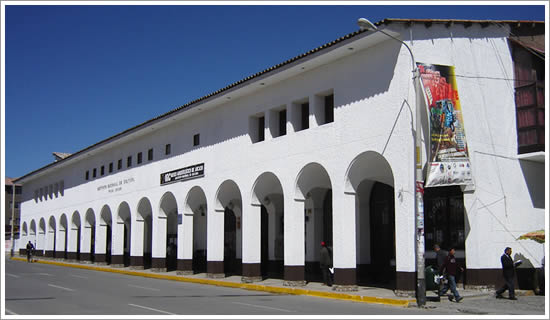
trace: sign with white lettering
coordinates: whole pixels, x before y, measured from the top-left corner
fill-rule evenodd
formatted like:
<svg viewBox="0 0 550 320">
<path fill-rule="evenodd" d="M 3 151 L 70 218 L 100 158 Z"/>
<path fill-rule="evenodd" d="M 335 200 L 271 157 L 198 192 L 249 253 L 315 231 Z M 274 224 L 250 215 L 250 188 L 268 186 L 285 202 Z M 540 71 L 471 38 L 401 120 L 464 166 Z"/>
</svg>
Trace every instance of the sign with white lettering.
<svg viewBox="0 0 550 320">
<path fill-rule="evenodd" d="M 163 185 L 171 183 L 184 181 L 196 178 L 204 177 L 204 163 L 194 165 L 187 167 L 167 172 L 160 174 L 160 185 Z"/>
</svg>

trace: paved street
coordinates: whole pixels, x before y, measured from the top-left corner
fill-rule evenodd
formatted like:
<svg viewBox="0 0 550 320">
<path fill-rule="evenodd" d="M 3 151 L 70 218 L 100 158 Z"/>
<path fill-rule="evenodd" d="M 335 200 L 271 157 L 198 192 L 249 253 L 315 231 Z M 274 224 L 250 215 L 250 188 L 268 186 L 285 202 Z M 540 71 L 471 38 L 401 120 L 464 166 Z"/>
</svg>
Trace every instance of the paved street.
<svg viewBox="0 0 550 320">
<path fill-rule="evenodd" d="M 459 315 L 486 314 L 544 314 L 544 297 L 530 296 L 521 296 L 518 301 L 498 300 L 488 296 L 466 298 L 461 304 L 445 301 L 438 303 L 430 301 L 425 309 L 398 307 L 305 296 L 274 294 L 264 292 L 139 277 L 113 273 L 78 269 L 38 263 L 31 264 L 24 262 L 6 259 L 5 283 L 6 289 L 5 305 L 7 314 L 30 315 L 183 315 L 279 315 L 283 316 L 304 315 L 442 315 L 446 314 Z"/>
</svg>

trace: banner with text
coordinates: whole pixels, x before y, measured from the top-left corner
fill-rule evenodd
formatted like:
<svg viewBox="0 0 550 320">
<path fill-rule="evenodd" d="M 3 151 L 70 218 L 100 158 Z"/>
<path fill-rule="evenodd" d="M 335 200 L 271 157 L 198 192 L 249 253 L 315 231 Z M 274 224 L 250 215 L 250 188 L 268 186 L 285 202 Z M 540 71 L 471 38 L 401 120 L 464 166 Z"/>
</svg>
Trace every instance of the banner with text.
<svg viewBox="0 0 550 320">
<path fill-rule="evenodd" d="M 203 177 L 204 175 L 204 163 L 194 165 L 179 169 L 163 173 L 160 176 L 160 184 L 162 185 L 171 183 L 184 181 L 196 178 Z"/>
<path fill-rule="evenodd" d="M 425 187 L 430 187 L 454 185 L 468 185 L 473 183 L 464 127 L 462 113 L 453 66 L 436 65 L 417 63 L 419 69 L 428 109 L 430 140 L 430 147 Z"/>
</svg>

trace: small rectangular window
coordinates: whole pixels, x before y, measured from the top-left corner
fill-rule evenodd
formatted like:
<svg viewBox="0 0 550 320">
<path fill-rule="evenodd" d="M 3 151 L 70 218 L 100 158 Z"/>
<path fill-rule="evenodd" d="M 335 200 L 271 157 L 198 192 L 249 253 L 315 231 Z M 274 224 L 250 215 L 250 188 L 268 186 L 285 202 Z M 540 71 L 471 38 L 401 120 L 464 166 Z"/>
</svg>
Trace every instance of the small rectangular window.
<svg viewBox="0 0 550 320">
<path fill-rule="evenodd" d="M 113 171 L 113 163 L 112 161 L 109 165 L 109 173 L 112 173 Z"/>
<path fill-rule="evenodd" d="M 96 178 L 97 174 L 97 169 L 95 168 L 94 167 L 92 177 L 95 178 Z"/>
<path fill-rule="evenodd" d="M 281 136 L 286 135 L 286 130 L 287 116 L 286 109 L 279 111 L 279 136 Z"/>
<path fill-rule="evenodd" d="M 120 170 L 122 169 L 122 159 L 119 159 L 117 165 L 117 169 Z"/>
<path fill-rule="evenodd" d="M 166 144 L 165 149 L 165 155 L 170 155 L 171 153 L 171 144 Z"/>
<path fill-rule="evenodd" d="M 301 104 L 301 130 L 308 129 L 309 127 L 309 103 L 305 103 Z"/>
<path fill-rule="evenodd" d="M 265 139 L 265 117 L 263 116 L 258 118 L 258 142 L 260 141 L 264 141 Z"/>
<path fill-rule="evenodd" d="M 324 101 L 325 103 L 324 108 L 325 106 L 325 123 L 330 123 L 334 121 L 334 95 L 332 94 L 330 95 L 325 97 Z"/>
<path fill-rule="evenodd" d="M 105 173 L 105 167 L 103 166 L 101 166 L 101 175 L 102 177 Z"/>
<path fill-rule="evenodd" d="M 128 156 L 127 159 L 127 166 L 128 168 L 132 166 L 132 156 Z"/>
<path fill-rule="evenodd" d="M 152 148 L 148 150 L 148 161 L 152 161 L 153 159 L 153 150 Z"/>
<path fill-rule="evenodd" d="M 193 146 L 198 146 L 200 143 L 200 134 L 195 134 L 193 137 Z"/>
<path fill-rule="evenodd" d="M 137 155 L 137 164 L 141 164 L 142 162 L 142 152 L 139 152 Z"/>
<path fill-rule="evenodd" d="M 85 176 L 85 180 L 89 180 L 89 171 L 86 171 Z"/>
</svg>

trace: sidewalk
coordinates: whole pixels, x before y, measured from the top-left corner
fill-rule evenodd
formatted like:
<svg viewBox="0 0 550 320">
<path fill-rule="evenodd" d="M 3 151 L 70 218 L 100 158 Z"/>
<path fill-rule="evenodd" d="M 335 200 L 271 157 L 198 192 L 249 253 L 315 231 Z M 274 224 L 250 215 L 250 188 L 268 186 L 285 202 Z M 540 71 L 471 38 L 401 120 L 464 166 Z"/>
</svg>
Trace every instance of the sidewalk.
<svg viewBox="0 0 550 320">
<path fill-rule="evenodd" d="M 302 287 L 291 287 L 283 285 L 283 280 L 279 279 L 267 279 L 262 281 L 251 283 L 241 283 L 241 276 L 233 276 L 216 279 L 208 278 L 206 273 L 202 273 L 191 275 L 177 275 L 176 271 L 164 272 L 154 272 L 149 269 L 143 270 L 135 270 L 128 267 L 121 268 L 117 268 L 106 265 L 101 265 L 89 263 L 69 262 L 40 257 L 36 257 L 36 263 L 40 263 L 98 271 L 109 272 L 137 276 L 168 280 L 203 284 L 237 288 L 274 293 L 283 294 L 305 295 L 324 298 L 337 299 L 357 302 L 381 304 L 402 307 L 417 307 L 416 300 L 414 297 L 401 297 L 396 295 L 393 290 L 389 289 L 374 287 L 358 286 L 358 291 L 346 292 L 338 292 L 333 290 L 333 287 L 328 287 L 318 282 L 310 282 Z M 478 297 L 489 297 L 494 296 L 494 291 L 468 290 L 458 288 L 459 292 L 464 298 L 463 302 L 468 299 L 472 299 Z M 518 290 L 516 295 L 531 295 L 533 292 Z M 427 294 L 428 301 L 436 297 L 435 292 L 428 291 Z M 11 260 L 26 261 L 26 257 L 14 256 Z M 446 297 L 442 297 L 441 302 L 448 302 Z M 431 305 L 439 302 L 430 302 L 427 304 Z"/>
</svg>

